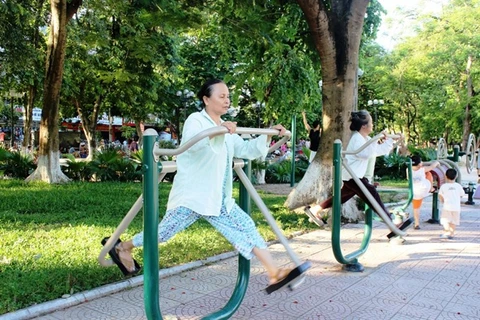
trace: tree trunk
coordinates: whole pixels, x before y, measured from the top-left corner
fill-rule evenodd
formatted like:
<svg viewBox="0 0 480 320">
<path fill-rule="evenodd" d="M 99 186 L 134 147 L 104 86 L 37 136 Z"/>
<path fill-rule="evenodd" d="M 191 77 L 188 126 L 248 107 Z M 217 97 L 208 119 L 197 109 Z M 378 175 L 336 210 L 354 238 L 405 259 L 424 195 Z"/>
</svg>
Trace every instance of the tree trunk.
<svg viewBox="0 0 480 320">
<path fill-rule="evenodd" d="M 32 145 L 32 149 L 33 151 L 34 147 L 32 144 L 31 131 L 33 128 L 33 110 L 36 96 L 37 88 L 36 90 L 36 85 L 34 85 L 29 88 L 27 96 L 27 103 L 25 107 L 25 115 L 24 132 L 23 149 L 26 150 L 28 145 Z"/>
<path fill-rule="evenodd" d="M 91 112 L 90 117 L 86 116 L 87 115 L 80 100 L 83 95 L 84 90 L 80 90 L 80 97 L 74 101 L 77 111 L 77 112 L 81 119 L 82 123 L 82 129 L 87 140 L 88 152 L 87 160 L 92 160 L 96 149 L 96 140 L 95 138 L 96 128 L 98 120 L 98 116 L 100 112 L 100 108 L 103 100 L 103 95 L 98 95 L 94 104 L 92 114 Z"/>
<path fill-rule="evenodd" d="M 66 25 L 81 4 L 83 0 L 76 0 L 70 1 L 67 6 L 67 0 L 51 0 L 51 20 L 46 59 L 46 65 L 42 117 L 40 123 L 40 128 L 39 147 L 37 168 L 25 181 L 41 180 L 50 183 L 61 183 L 69 181 L 68 177 L 62 172 L 60 167 L 59 136 L 58 128 L 59 116 L 58 112 L 59 106 L 61 83 L 62 83 L 64 63 L 67 32 Z"/>
<path fill-rule="evenodd" d="M 144 126 L 141 120 L 139 119 L 134 119 L 135 123 L 136 131 L 138 136 L 138 140 L 137 142 L 139 149 L 142 148 L 143 144 L 143 136 Z"/>
<path fill-rule="evenodd" d="M 326 7 L 323 0 L 297 0 L 304 13 L 322 64 L 322 78 L 323 132 L 319 150 L 304 177 L 287 198 L 286 206 L 292 209 L 323 200 L 332 194 L 333 179 L 333 144 L 336 139 L 340 139 L 345 146 L 351 135 L 349 128 L 350 115 L 356 105 L 355 97 L 358 63 L 358 55 L 364 18 L 369 0 L 347 1 L 349 0 L 331 1 L 331 7 Z M 350 211 L 350 206 L 343 206 Z"/>
<path fill-rule="evenodd" d="M 111 108 L 109 108 L 108 121 L 109 119 L 109 130 L 108 128 L 109 136 L 109 141 L 107 142 L 113 142 L 115 139 L 113 129 L 113 117 L 111 113 Z"/>
<path fill-rule="evenodd" d="M 474 96 L 472 80 L 471 75 L 472 57 L 473 56 L 469 55 L 466 69 L 465 73 L 467 78 L 466 80 L 467 84 L 467 101 L 465 109 L 463 124 L 463 132 L 462 137 L 461 150 L 466 151 L 467 147 L 468 138 L 471 132 L 471 102 Z"/>
</svg>

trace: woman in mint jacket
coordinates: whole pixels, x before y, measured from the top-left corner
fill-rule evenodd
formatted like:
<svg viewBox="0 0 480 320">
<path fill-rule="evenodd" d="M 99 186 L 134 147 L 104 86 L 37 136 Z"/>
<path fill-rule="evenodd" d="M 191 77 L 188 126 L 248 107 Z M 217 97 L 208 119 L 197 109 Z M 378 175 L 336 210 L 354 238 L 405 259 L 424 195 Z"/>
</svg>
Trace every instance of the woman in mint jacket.
<svg viewBox="0 0 480 320">
<path fill-rule="evenodd" d="M 270 284 L 276 285 L 290 275 L 291 269 L 277 268 L 263 238 L 259 234 L 251 217 L 240 208 L 232 197 L 232 174 L 231 165 L 233 157 L 251 159 L 263 157 L 267 154 L 271 137 L 263 135 L 251 140 L 245 140 L 235 133 L 236 129 L 236 122 L 224 121 L 220 117 L 226 114 L 230 106 L 230 100 L 229 89 L 222 80 L 213 79 L 205 82 L 197 96 L 204 106 L 202 111 L 191 114 L 185 122 L 182 135 L 182 143 L 186 142 L 202 131 L 217 126 L 225 126 L 230 133 L 210 138 L 205 138 L 177 157 L 177 171 L 169 197 L 166 213 L 159 225 L 158 242 L 164 242 L 196 221 L 201 218 L 205 219 L 227 238 L 239 253 L 247 259 L 256 256 L 267 270 Z M 138 272 L 131 254 L 132 248 L 143 246 L 143 233 L 139 233 L 131 240 L 119 243 L 113 252 L 131 275 Z M 281 124 L 271 127 L 278 130 L 280 135 L 284 134 L 286 130 Z"/>
</svg>

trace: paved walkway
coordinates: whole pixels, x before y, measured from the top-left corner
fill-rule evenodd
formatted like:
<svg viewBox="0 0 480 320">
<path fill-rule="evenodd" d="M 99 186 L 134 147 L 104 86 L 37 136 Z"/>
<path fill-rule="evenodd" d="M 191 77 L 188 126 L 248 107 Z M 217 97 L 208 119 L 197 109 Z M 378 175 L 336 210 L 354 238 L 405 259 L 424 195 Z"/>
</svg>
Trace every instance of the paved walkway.
<svg viewBox="0 0 480 320">
<path fill-rule="evenodd" d="M 441 240 L 439 236 L 442 230 L 440 225 L 426 223 L 431 217 L 432 197 L 426 199 L 423 206 L 421 230 L 410 230 L 404 245 L 389 244 L 385 236 L 388 232 L 384 224 L 375 221 L 371 242 L 367 251 L 358 261 L 366 267 L 363 273 L 347 273 L 333 257 L 329 231 L 320 230 L 298 236 L 290 241 L 291 246 L 302 260 L 309 260 L 312 265 L 303 284 L 292 292 L 284 289 L 267 296 L 263 291 L 268 281 L 264 270 L 256 259 L 252 260 L 251 276 L 247 293 L 241 305 L 231 319 L 303 319 L 480 319 L 480 199 L 475 199 L 476 205 L 462 205 L 462 222 L 457 231 L 457 236 L 451 240 Z M 237 269 L 237 255 L 229 254 L 229 258 L 168 276 L 162 276 L 160 282 L 160 307 L 164 319 L 199 319 L 222 308 L 228 300 L 235 285 Z M 41 313 L 36 319 L 48 320 L 69 319 L 146 319 L 144 308 L 142 275 L 124 282 L 111 285 L 67 299 L 61 299 L 1 316 L 0 320 L 13 319 L 31 319 Z M 343 248 L 346 253 L 358 249 L 363 235 L 363 224 L 348 224 L 342 230 Z M 276 260 L 285 265 L 289 264 L 289 259 L 281 245 L 275 244 L 270 247 Z M 468 176 L 464 174 L 464 181 L 476 181 L 476 175 Z M 175 270 L 162 270 L 164 275 Z"/>
</svg>

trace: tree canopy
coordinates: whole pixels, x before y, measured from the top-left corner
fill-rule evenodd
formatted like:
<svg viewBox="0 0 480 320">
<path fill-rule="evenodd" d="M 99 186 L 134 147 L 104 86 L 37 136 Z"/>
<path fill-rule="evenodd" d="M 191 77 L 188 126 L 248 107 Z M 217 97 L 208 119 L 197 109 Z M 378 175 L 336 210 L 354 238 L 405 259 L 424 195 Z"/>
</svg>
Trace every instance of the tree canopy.
<svg viewBox="0 0 480 320">
<path fill-rule="evenodd" d="M 309 10 L 318 5 L 324 23 L 328 22 L 339 46 L 343 41 L 339 35 L 348 19 L 341 18 L 340 12 L 354 12 L 359 5 L 350 1 L 303 1 L 285 0 L 235 1 L 231 0 L 209 1 L 157 1 L 120 3 L 113 1 L 85 0 L 67 26 L 65 64 L 60 97 L 60 118 L 80 115 L 93 131 L 99 113 L 110 112 L 141 123 L 153 115 L 165 122 L 180 123 L 187 112 L 193 112 L 195 108 L 181 112 L 183 101 L 175 94 L 180 89 L 196 90 L 205 79 L 212 77 L 223 78 L 232 87 L 232 105 L 241 108 L 236 119 L 245 126 L 268 126 L 274 121 L 289 125 L 293 114 L 306 109 L 312 119 L 323 116 L 325 104 L 333 101 L 326 82 L 321 89 L 318 82 L 331 70 L 327 60 L 329 47 L 315 41 L 316 35 L 308 18 Z M 355 97 L 337 108 L 366 108 L 373 112 L 373 106 L 368 106 L 368 101 L 379 97 L 386 102 L 376 107 L 379 130 L 386 128 L 407 133 L 411 143 L 418 144 L 444 136 L 450 142 L 463 142 L 467 131 L 475 133 L 479 131 L 477 51 L 480 44 L 477 23 L 480 12 L 478 0 L 452 1 L 436 16 L 405 13 L 416 19 L 417 34 L 403 41 L 390 52 L 373 43 L 385 9 L 376 1 L 369 1 L 359 23 L 362 29 L 357 61 L 364 74 L 358 81 L 358 105 Z M 44 94 L 42 87 L 51 13 L 48 4 L 41 0 L 32 3 L 21 0 L 3 1 L 0 7 L 0 90 L 4 96 L 12 89 L 32 97 L 31 106 L 42 107 L 40 96 Z M 341 56 L 337 55 L 335 68 L 340 67 Z M 357 81 L 354 75 L 349 81 Z M 347 67 L 356 70 L 356 65 Z"/>
</svg>

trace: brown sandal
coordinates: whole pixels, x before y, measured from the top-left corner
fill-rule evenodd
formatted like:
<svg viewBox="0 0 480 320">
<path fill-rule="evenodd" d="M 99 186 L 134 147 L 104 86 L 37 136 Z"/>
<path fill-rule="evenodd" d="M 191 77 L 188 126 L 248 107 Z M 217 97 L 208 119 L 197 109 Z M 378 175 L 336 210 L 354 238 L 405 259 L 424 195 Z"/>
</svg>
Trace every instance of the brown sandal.
<svg viewBox="0 0 480 320">
<path fill-rule="evenodd" d="M 115 250 L 121 262 L 129 272 L 134 272 L 136 268 L 135 269 L 135 265 L 131 251 L 128 250 L 123 248 L 122 244 L 124 243 L 122 242 L 121 242 L 115 246 Z"/>
<path fill-rule="evenodd" d="M 136 274 L 141 271 L 141 267 L 136 260 L 134 260 L 130 251 L 123 248 L 121 240 L 117 239 L 115 246 L 109 251 L 109 255 L 112 259 L 112 260 L 119 268 L 124 275 L 128 277 Z M 109 238 L 107 237 L 101 241 L 102 245 L 105 245 Z"/>
</svg>

